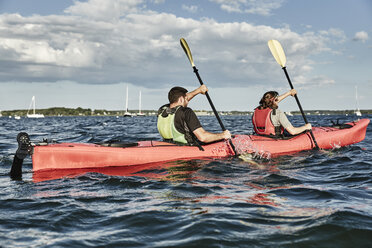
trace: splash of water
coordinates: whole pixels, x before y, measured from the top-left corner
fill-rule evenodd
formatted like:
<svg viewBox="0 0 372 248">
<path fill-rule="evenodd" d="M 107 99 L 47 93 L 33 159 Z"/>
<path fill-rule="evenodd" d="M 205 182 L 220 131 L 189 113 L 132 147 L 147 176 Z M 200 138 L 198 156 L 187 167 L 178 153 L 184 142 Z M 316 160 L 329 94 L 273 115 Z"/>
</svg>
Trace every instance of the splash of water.
<svg viewBox="0 0 372 248">
<path fill-rule="evenodd" d="M 271 154 L 270 152 L 265 150 L 262 146 L 260 147 L 253 143 L 250 137 L 251 136 L 236 136 L 233 141 L 235 148 L 236 152 L 244 159 L 244 158 L 265 159 L 270 160 L 271 158 Z"/>
</svg>

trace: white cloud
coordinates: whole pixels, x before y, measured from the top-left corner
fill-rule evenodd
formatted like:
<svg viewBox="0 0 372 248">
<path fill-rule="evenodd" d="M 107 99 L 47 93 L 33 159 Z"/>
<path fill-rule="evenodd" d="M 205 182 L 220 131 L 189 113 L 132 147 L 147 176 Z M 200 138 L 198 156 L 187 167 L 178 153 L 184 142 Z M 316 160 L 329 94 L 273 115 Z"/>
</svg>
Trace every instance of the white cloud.
<svg viewBox="0 0 372 248">
<path fill-rule="evenodd" d="M 161 4 L 165 2 L 165 0 L 150 0 L 150 2 L 152 2 L 156 4 Z"/>
<path fill-rule="evenodd" d="M 189 5 L 191 6 L 185 5 L 183 3 L 182 8 L 183 9 L 191 13 L 196 13 L 198 10 L 198 6 L 194 5 Z"/>
<path fill-rule="evenodd" d="M 75 1 L 74 5 L 73 5 L 65 10 L 66 13 L 74 15 L 82 16 L 87 18 L 91 18 L 95 20 L 116 20 L 125 15 L 129 13 L 133 13 L 138 12 L 140 4 L 144 3 L 144 0 L 109 0 L 105 1 L 97 0 L 88 0 L 87 2 L 83 2 Z"/>
<path fill-rule="evenodd" d="M 188 41 L 193 54 L 195 63 L 208 81 L 213 81 L 215 86 L 244 86 L 265 83 L 274 84 L 278 82 L 278 75 L 282 72 L 268 51 L 267 40 L 276 39 L 281 41 L 288 57 L 288 64 L 293 75 L 309 75 L 313 70 L 309 55 L 328 50 L 327 44 L 332 36 L 340 37 L 338 32 L 314 33 L 309 32 L 301 34 L 291 31 L 288 27 L 280 29 L 262 25 L 258 26 L 243 22 L 222 23 L 209 19 L 196 20 L 177 17 L 172 14 L 154 12 L 141 7 L 145 0 L 110 0 L 103 1 L 92 0 L 85 2 L 77 2 L 66 10 L 67 15 L 35 16 L 26 17 L 16 14 L 0 14 L 0 30 L 2 34 L 0 38 L 0 71 L 3 81 L 15 80 L 32 82 L 37 81 L 49 82 L 67 80 L 84 83 L 115 83 L 124 81 L 153 88 L 166 87 L 170 84 L 181 83 L 195 79 L 191 72 L 187 59 L 178 41 L 182 36 Z M 247 2 L 240 1 L 239 5 Z"/>
<path fill-rule="evenodd" d="M 261 1 L 253 0 L 211 0 L 209 1 L 214 2 L 220 5 L 221 9 L 226 11 L 229 12 L 244 13 L 255 14 L 266 16 L 271 15 L 271 11 L 275 9 L 277 9 L 281 7 L 284 1 L 285 0 L 259 0 Z"/>
<path fill-rule="evenodd" d="M 293 81 L 298 89 L 310 89 L 314 86 L 323 87 L 323 86 L 335 84 L 335 80 L 334 80 L 330 78 L 325 75 L 319 75 L 312 77 L 308 78 L 301 75 L 298 76 L 294 77 L 293 76 Z"/>
<path fill-rule="evenodd" d="M 355 41 L 360 41 L 364 43 L 364 41 L 365 43 L 367 39 L 368 41 L 368 33 L 364 31 L 358 31 L 360 32 L 356 32 L 353 39 Z"/>
</svg>

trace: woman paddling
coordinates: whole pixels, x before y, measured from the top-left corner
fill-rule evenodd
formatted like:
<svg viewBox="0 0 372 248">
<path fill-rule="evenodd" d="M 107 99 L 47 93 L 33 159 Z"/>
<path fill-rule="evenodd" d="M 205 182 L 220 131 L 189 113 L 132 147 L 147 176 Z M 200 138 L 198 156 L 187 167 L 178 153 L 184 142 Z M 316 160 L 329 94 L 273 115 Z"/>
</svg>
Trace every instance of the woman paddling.
<svg viewBox="0 0 372 248">
<path fill-rule="evenodd" d="M 293 89 L 279 96 L 278 92 L 274 91 L 269 91 L 264 94 L 259 103 L 260 105 L 256 108 L 252 117 L 253 126 L 256 133 L 260 135 L 270 135 L 279 136 L 283 135 L 285 130 L 291 135 L 295 135 L 303 132 L 312 128 L 310 123 L 304 125 L 300 127 L 294 127 L 289 121 L 285 113 L 278 109 L 278 104 L 284 99 L 289 96 L 293 96 L 297 93 L 295 89 Z"/>
</svg>

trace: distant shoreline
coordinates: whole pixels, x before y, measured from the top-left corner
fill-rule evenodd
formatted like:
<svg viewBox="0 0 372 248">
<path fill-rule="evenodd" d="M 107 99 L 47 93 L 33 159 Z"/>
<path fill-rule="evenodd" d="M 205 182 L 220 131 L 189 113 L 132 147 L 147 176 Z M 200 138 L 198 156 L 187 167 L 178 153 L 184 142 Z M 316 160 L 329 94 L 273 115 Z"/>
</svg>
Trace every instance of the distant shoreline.
<svg viewBox="0 0 372 248">
<path fill-rule="evenodd" d="M 39 109 L 35 110 L 36 113 L 41 114 L 45 116 L 123 116 L 125 112 L 124 110 L 103 110 L 94 109 L 72 108 L 55 107 L 53 108 L 43 109 Z M 304 110 L 306 115 L 355 115 L 354 110 Z M 28 110 L 22 109 L 24 110 L 6 110 L 0 112 L 0 116 L 4 117 L 19 116 L 26 116 Z M 219 115 L 252 115 L 253 111 L 219 111 Z M 199 110 L 194 110 L 198 116 L 205 116 L 214 115 L 213 111 Z M 142 113 L 147 116 L 156 116 L 157 112 L 156 110 L 141 110 Z M 372 114 L 372 109 L 370 110 L 360 110 L 363 115 Z M 285 112 L 289 115 L 298 115 L 302 114 L 298 111 L 293 111 L 289 112 Z M 137 110 L 128 111 L 134 115 L 138 114 L 138 110 Z"/>
</svg>

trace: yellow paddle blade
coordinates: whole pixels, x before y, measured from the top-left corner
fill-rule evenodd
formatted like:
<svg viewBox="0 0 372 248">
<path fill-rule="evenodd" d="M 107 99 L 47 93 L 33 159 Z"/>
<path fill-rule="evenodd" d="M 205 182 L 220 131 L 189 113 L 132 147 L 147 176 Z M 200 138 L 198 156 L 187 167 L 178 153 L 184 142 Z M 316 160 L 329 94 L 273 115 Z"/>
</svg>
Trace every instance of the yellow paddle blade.
<svg viewBox="0 0 372 248">
<path fill-rule="evenodd" d="M 277 62 L 282 68 L 285 67 L 286 61 L 286 57 L 282 47 L 280 43 L 276 40 L 269 40 L 268 43 L 269 48 L 273 56 Z"/>
<path fill-rule="evenodd" d="M 181 38 L 180 41 L 180 43 L 189 60 L 191 64 L 192 67 L 195 67 L 192 56 L 191 52 L 187 43 L 185 39 L 183 38 Z"/>
</svg>

